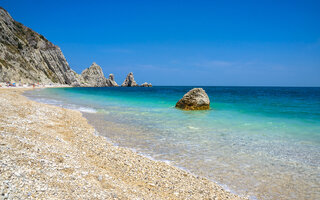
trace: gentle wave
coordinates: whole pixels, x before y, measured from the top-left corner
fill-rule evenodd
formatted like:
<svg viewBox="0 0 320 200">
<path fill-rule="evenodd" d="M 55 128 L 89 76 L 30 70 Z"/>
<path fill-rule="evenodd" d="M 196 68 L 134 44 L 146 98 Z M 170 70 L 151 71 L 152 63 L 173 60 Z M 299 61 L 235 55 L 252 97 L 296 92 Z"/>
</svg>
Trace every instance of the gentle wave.
<svg viewBox="0 0 320 200">
<path fill-rule="evenodd" d="M 42 103 L 48 104 L 50 105 L 54 105 L 68 109 L 75 110 L 82 112 L 89 113 L 95 113 L 99 112 L 95 109 L 91 107 L 83 106 L 81 106 L 74 104 L 67 103 L 63 101 L 54 99 L 45 98 L 41 97 L 42 98 L 36 97 L 26 96 L 28 97 L 32 100 Z"/>
</svg>

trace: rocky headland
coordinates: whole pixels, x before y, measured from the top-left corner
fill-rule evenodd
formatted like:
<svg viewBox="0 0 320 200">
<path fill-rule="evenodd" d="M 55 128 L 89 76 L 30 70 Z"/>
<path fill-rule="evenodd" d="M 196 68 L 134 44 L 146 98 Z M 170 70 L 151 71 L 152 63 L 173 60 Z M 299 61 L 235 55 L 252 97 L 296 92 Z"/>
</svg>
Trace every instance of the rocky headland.
<svg viewBox="0 0 320 200">
<path fill-rule="evenodd" d="M 42 35 L 14 20 L 6 10 L 0 7 L 0 82 L 7 82 L 25 84 L 32 84 L 36 83 L 49 85 L 54 84 L 58 84 L 69 85 L 75 87 L 114 87 L 119 85 L 115 81 L 113 74 L 110 74 L 109 79 L 105 78 L 101 67 L 94 63 L 80 74 L 78 74 L 73 70 L 70 67 L 60 48 L 49 41 Z M 132 87 L 139 86 L 134 80 L 132 72 L 131 75 L 127 83 L 122 84 L 123 87 Z M 152 86 L 148 83 L 148 87 Z M 142 87 L 146 87 L 144 84 Z"/>
</svg>

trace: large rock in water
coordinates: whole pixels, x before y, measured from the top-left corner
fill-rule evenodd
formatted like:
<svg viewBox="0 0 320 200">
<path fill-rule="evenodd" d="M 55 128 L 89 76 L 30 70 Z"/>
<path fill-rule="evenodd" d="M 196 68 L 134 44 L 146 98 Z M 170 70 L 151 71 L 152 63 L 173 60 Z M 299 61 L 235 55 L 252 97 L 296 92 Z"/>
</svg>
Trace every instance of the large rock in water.
<svg viewBox="0 0 320 200">
<path fill-rule="evenodd" d="M 76 86 L 80 85 L 78 78 L 74 75 L 77 73 L 70 69 L 69 65 L 59 47 L 51 43 L 43 36 L 37 33 L 29 28 L 14 20 L 6 10 L 0 7 L 0 82 L 10 82 L 33 83 L 38 82 L 46 84 L 54 83 L 63 84 L 67 84 Z"/>
<path fill-rule="evenodd" d="M 114 77 L 114 75 L 112 74 L 110 74 L 108 79 L 106 79 L 106 82 L 107 86 L 112 87 L 116 87 L 119 85 L 115 82 Z"/>
<path fill-rule="evenodd" d="M 102 70 L 101 67 L 94 62 L 90 67 L 84 70 L 81 74 L 82 78 L 83 78 L 84 82 L 83 86 L 92 87 L 105 87 L 106 85 L 106 78 L 105 78 Z"/>
<path fill-rule="evenodd" d="M 134 79 L 133 73 L 131 71 L 127 76 L 122 85 L 120 86 L 125 87 L 135 87 L 139 86 Z"/>
<path fill-rule="evenodd" d="M 186 110 L 206 110 L 210 109 L 210 101 L 208 96 L 205 91 L 201 88 L 194 88 L 184 95 L 182 99 L 181 99 L 177 102 L 175 107 Z"/>
</svg>

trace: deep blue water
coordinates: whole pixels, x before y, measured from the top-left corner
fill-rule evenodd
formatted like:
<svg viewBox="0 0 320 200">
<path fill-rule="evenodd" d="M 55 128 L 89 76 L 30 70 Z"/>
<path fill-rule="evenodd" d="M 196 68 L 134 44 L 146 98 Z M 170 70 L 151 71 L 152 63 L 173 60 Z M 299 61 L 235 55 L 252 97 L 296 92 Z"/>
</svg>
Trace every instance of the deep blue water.
<svg viewBox="0 0 320 200">
<path fill-rule="evenodd" d="M 107 137 L 116 144 L 132 148 L 139 152 L 160 160 L 166 160 L 175 165 L 197 174 L 208 177 L 236 193 L 249 195 L 253 198 L 266 199 L 315 199 L 319 198 L 320 166 L 320 88 L 268 87 L 202 87 L 207 93 L 211 101 L 211 111 L 183 111 L 174 108 L 175 103 L 188 91 L 195 87 L 153 87 L 151 88 L 58 88 L 37 90 L 25 93 L 29 97 L 39 101 L 82 111 L 92 125 L 103 135 Z"/>
</svg>

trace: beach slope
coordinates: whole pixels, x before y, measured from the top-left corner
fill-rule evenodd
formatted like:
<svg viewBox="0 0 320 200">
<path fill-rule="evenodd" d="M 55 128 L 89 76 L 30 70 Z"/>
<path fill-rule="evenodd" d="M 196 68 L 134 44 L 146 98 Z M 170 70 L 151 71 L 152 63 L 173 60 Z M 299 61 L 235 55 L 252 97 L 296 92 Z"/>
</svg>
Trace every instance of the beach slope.
<svg viewBox="0 0 320 200">
<path fill-rule="evenodd" d="M 198 177 L 160 161 L 155 161 L 137 154 L 128 149 L 112 145 L 105 138 L 96 135 L 93 127 L 89 125 L 87 121 L 80 112 L 34 102 L 21 95 L 25 89 L 0 89 L 0 195 L 5 198 L 14 199 L 25 199 L 29 198 L 44 199 L 242 199 L 226 191 L 216 184 L 204 178 Z"/>
</svg>

